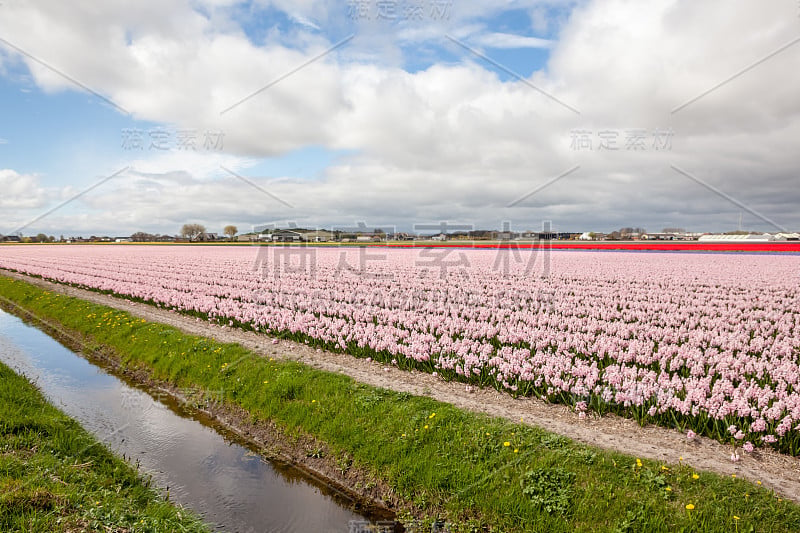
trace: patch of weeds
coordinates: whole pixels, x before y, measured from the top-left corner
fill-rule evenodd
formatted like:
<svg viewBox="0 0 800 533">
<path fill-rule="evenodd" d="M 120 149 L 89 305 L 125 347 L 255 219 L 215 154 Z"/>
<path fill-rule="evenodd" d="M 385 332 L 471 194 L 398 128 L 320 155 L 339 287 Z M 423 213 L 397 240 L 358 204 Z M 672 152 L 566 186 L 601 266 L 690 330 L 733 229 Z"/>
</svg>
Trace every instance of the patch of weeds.
<svg viewBox="0 0 800 533">
<path fill-rule="evenodd" d="M 324 450 L 322 447 L 318 447 L 314 449 L 308 449 L 306 452 L 306 457 L 311 458 L 322 458 L 326 455 Z"/>
<path fill-rule="evenodd" d="M 640 505 L 633 509 L 629 509 L 626 513 L 626 517 L 618 524 L 614 530 L 614 533 L 632 533 L 641 531 L 644 524 L 647 518 L 646 510 L 644 506 Z"/>
<path fill-rule="evenodd" d="M 543 446 L 549 449 L 557 449 L 566 447 L 570 444 L 570 440 L 565 437 L 559 435 L 553 434 L 546 434 L 541 437 L 540 441 Z"/>
<path fill-rule="evenodd" d="M 550 514 L 567 515 L 571 508 L 572 486 L 575 480 L 575 474 L 560 467 L 547 469 L 543 468 L 527 471 L 521 481 L 523 493 L 530 498 L 532 503 Z"/>
<path fill-rule="evenodd" d="M 650 470 L 642 470 L 640 481 L 650 490 L 657 489 L 664 489 L 667 485 L 667 481 L 665 477 L 660 473 L 656 473 Z"/>
<path fill-rule="evenodd" d="M 285 372 L 282 372 L 277 375 L 275 385 L 275 393 L 280 400 L 289 401 L 297 399 L 300 395 L 302 391 L 302 385 L 298 383 L 295 377 L 289 373 Z"/>
<path fill-rule="evenodd" d="M 356 397 L 356 403 L 360 406 L 366 408 L 370 408 L 388 399 L 390 395 L 389 391 L 382 389 L 376 389 L 365 394 L 363 393 Z"/>
<path fill-rule="evenodd" d="M 597 453 L 588 449 L 579 448 L 569 450 L 566 454 L 568 457 L 576 459 L 587 465 L 591 465 L 594 464 L 597 458 Z"/>
<path fill-rule="evenodd" d="M 338 457 L 336 461 L 337 467 L 342 475 L 343 475 L 349 470 L 352 465 L 353 461 L 349 454 L 343 453 Z"/>
</svg>

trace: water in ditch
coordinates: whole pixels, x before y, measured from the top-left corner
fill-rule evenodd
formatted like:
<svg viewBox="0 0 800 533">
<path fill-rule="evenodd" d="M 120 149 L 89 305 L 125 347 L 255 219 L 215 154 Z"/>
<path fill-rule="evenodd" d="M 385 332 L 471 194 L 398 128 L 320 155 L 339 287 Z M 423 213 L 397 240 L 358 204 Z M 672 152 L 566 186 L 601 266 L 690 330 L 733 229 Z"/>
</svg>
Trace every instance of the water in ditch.
<svg viewBox="0 0 800 533">
<path fill-rule="evenodd" d="M 291 466 L 268 462 L 200 415 L 164 398 L 153 395 L 114 376 L 71 351 L 41 331 L 0 310 L 0 361 L 32 380 L 53 404 L 72 417 L 116 453 L 139 465 L 141 473 L 152 475 L 154 483 L 163 491 L 168 489 L 171 500 L 196 512 L 217 531 L 247 533 L 286 532 L 306 533 L 343 532 L 358 530 L 367 521 L 385 524 L 388 517 L 357 512 L 351 502 L 331 488 L 315 482 Z"/>
</svg>

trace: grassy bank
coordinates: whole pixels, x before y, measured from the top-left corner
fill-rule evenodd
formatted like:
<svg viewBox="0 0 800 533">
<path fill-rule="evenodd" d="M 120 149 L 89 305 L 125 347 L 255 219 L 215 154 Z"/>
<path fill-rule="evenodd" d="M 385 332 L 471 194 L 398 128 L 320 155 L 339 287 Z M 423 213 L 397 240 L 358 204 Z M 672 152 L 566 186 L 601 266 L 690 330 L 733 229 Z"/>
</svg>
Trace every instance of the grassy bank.
<svg viewBox="0 0 800 533">
<path fill-rule="evenodd" d="M 107 347 L 128 367 L 142 368 L 154 378 L 178 387 L 223 391 L 224 400 L 246 409 L 254 419 L 274 422 L 289 436 L 311 435 L 319 439 L 343 470 L 356 466 L 367 471 L 402 499 L 407 515 L 447 520 L 453 531 L 483 527 L 497 531 L 800 531 L 800 508 L 755 485 L 736 479 L 698 472 L 679 464 L 665 465 L 589 448 L 532 427 L 466 412 L 430 399 L 363 386 L 344 376 L 322 372 L 297 363 L 267 360 L 235 345 L 183 334 L 174 328 L 137 319 L 126 313 L 40 289 L 26 283 L 0 276 L 0 294 L 49 322 L 56 322 L 91 345 Z"/>
<path fill-rule="evenodd" d="M 195 518 L 164 501 L 129 465 L 117 458 L 73 420 L 48 403 L 37 389 L 0 362 L 0 532 L 65 532 L 92 531 L 139 532 L 203 532 L 208 530 Z"/>
</svg>

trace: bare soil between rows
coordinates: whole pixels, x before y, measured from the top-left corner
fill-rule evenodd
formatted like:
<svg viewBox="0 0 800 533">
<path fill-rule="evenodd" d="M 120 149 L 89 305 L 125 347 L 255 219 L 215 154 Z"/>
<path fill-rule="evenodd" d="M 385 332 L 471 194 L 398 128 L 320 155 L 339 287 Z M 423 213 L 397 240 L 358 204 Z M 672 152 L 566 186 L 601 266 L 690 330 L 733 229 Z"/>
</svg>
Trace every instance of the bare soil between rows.
<svg viewBox="0 0 800 533">
<path fill-rule="evenodd" d="M 317 369 L 345 374 L 361 383 L 432 398 L 461 408 L 539 427 L 582 443 L 638 457 L 674 464 L 681 462 L 696 469 L 760 482 L 783 497 L 800 503 L 800 459 L 765 448 L 749 454 L 739 450 L 741 460 L 735 463 L 730 460 L 732 447 L 701 436 L 689 441 L 684 434 L 675 430 L 654 426 L 641 427 L 634 421 L 614 415 L 587 417 L 582 420 L 567 406 L 550 404 L 536 398 L 515 398 L 494 389 L 467 388 L 463 383 L 447 382 L 431 374 L 415 371 L 407 371 L 343 354 L 320 351 L 300 343 L 283 340 L 275 345 L 271 336 L 216 325 L 149 305 L 0 270 L 4 275 L 34 284 L 45 289 L 122 310 L 140 318 L 169 325 L 190 334 L 238 344 L 262 356 L 295 360 Z"/>
</svg>

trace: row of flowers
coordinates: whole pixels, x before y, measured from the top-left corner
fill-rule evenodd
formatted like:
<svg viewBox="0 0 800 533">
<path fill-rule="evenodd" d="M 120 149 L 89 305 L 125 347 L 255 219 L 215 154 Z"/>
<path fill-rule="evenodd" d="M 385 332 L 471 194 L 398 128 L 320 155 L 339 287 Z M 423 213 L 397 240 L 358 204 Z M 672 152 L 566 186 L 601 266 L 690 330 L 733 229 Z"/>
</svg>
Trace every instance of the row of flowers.
<svg viewBox="0 0 800 533">
<path fill-rule="evenodd" d="M 178 310 L 217 323 L 251 329 L 403 367 L 434 371 L 443 377 L 571 404 L 579 412 L 616 413 L 749 446 L 771 445 L 791 454 L 800 453 L 800 364 L 800 257 L 789 255 L 682 254 L 513 250 L 447 250 L 415 249 L 371 251 L 352 249 L 267 247 L 42 247 L 3 248 L 0 267 Z"/>
</svg>

